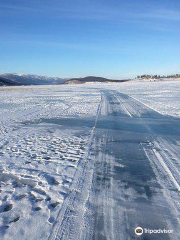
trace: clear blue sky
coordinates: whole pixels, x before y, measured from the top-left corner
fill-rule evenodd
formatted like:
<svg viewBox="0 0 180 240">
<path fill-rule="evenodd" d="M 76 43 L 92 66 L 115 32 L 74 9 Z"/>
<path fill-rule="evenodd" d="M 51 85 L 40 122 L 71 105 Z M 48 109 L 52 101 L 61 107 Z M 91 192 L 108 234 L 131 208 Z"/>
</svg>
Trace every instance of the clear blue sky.
<svg viewBox="0 0 180 240">
<path fill-rule="evenodd" d="M 180 73 L 180 0 L 104 0 L 0 0 L 0 73 L 9 72 L 36 74 L 51 76 L 68 77 L 74 77 L 90 75 L 95 75 L 107 77 L 118 78 L 130 77 L 145 73 L 159 74 Z"/>
</svg>

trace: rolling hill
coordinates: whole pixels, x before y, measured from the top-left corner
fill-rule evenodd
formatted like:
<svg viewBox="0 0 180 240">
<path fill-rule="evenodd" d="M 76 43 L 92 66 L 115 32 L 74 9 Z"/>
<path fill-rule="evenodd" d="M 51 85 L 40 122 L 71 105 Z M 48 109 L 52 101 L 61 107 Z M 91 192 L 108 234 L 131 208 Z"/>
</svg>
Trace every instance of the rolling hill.
<svg viewBox="0 0 180 240">
<path fill-rule="evenodd" d="M 118 83 L 119 82 L 129 81 L 127 80 L 116 80 L 104 78 L 103 77 L 87 76 L 89 77 L 79 78 L 73 78 L 68 80 L 63 83 L 64 84 L 81 84 L 91 82 L 95 83 L 96 82 L 103 83 L 114 82 Z"/>
</svg>

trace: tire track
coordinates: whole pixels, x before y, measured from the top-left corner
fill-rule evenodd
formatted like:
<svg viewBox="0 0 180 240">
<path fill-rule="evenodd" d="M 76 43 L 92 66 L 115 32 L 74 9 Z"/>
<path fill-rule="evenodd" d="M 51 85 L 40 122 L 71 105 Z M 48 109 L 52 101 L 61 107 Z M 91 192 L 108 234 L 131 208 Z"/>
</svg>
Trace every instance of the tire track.
<svg viewBox="0 0 180 240">
<path fill-rule="evenodd" d="M 75 239 L 80 239 L 81 232 L 83 231 L 83 220 L 85 209 L 85 204 L 88 198 L 86 195 L 88 192 L 88 188 L 91 184 L 92 176 L 92 172 L 89 176 L 90 165 L 88 162 L 88 158 L 90 154 L 90 151 L 96 127 L 101 110 L 102 102 L 102 94 L 100 104 L 99 104 L 95 121 L 93 128 L 92 128 L 88 144 L 85 154 L 83 158 L 79 164 L 76 171 L 73 182 L 70 188 L 70 191 L 68 196 L 65 200 L 61 209 L 60 210 L 55 223 L 49 236 L 47 240 L 57 240 L 68 239 L 66 240 Z M 82 209 L 78 209 L 79 206 Z"/>
</svg>

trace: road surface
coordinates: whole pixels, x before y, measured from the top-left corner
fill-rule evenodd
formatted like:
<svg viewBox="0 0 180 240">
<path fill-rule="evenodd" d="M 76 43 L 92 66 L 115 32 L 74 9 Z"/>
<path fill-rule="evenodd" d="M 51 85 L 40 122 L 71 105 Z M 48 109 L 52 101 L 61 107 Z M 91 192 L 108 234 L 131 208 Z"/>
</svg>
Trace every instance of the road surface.
<svg viewBox="0 0 180 240">
<path fill-rule="evenodd" d="M 102 98 L 89 142 L 86 156 L 76 172 L 76 176 L 71 188 L 71 192 L 64 205 L 53 228 L 53 232 L 50 235 L 49 239 L 82 239 L 109 240 L 140 239 L 156 239 L 160 240 L 175 239 L 180 239 L 179 221 L 180 166 L 179 162 L 180 152 L 180 124 L 178 120 L 162 115 L 135 99 L 127 95 L 114 91 L 105 90 L 101 92 Z M 145 229 L 158 230 L 172 230 L 172 233 L 145 233 Z M 135 227 L 140 227 L 144 229 L 144 233 L 140 237 L 135 234 Z M 88 125 L 88 118 L 82 124 L 87 121 Z"/>
</svg>

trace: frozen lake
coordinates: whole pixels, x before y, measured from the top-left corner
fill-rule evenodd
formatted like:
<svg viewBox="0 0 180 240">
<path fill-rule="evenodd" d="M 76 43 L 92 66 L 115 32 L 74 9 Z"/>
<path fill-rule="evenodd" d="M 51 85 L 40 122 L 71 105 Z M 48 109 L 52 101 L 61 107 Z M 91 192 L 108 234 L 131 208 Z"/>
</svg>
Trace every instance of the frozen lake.
<svg viewBox="0 0 180 240">
<path fill-rule="evenodd" d="M 91 84 L 64 86 L 8 87 L 0 88 L 0 161 L 0 239 L 50 239 L 95 239 L 99 240 L 112 239 L 136 239 L 134 228 L 139 227 L 150 229 L 161 229 L 174 230 L 169 234 L 143 234 L 139 239 L 179 239 L 179 220 L 180 164 L 179 160 L 180 150 L 180 111 L 179 107 L 180 97 L 180 85 L 179 81 L 147 82 L 132 82 L 117 84 Z"/>
</svg>

